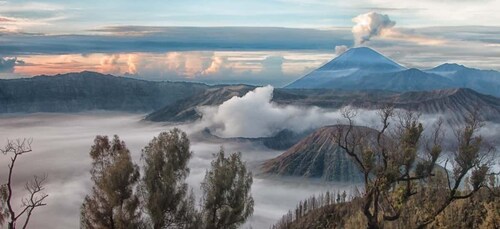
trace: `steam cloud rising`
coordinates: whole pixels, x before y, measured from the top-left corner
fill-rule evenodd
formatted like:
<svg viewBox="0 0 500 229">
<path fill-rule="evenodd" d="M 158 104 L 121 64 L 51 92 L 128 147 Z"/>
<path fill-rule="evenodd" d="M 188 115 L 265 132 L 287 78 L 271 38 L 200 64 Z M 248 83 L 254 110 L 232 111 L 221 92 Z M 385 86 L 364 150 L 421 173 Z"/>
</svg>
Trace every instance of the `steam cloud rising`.
<svg viewBox="0 0 500 229">
<path fill-rule="evenodd" d="M 353 26 L 352 31 L 355 41 L 356 45 L 360 45 L 368 41 L 373 37 L 381 35 L 384 31 L 393 28 L 397 22 L 391 20 L 388 15 L 381 14 L 374 12 L 370 12 L 368 13 L 359 15 L 351 20 L 357 24 Z"/>
<path fill-rule="evenodd" d="M 200 108 L 203 118 L 200 124 L 203 127 L 208 127 L 214 131 L 218 136 L 225 137 L 246 137 L 250 138 L 271 136 L 282 130 L 287 129 L 297 132 L 301 132 L 307 130 L 323 126 L 336 124 L 343 119 L 339 111 L 326 110 L 315 107 L 281 106 L 271 101 L 274 88 L 271 86 L 256 88 L 256 89 L 241 97 L 233 97 L 217 107 L 204 107 Z M 375 111 L 363 111 L 363 117 L 359 116 L 357 120 L 358 124 L 367 124 L 374 123 L 374 119 L 378 117 Z"/>
</svg>

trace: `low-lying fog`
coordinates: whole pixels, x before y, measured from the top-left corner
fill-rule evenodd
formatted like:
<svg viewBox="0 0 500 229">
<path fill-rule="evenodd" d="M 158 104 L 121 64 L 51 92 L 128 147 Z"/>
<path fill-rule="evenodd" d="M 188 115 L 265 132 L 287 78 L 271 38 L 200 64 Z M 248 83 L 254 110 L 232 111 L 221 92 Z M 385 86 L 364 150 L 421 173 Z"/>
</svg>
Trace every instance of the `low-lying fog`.
<svg viewBox="0 0 500 229">
<path fill-rule="evenodd" d="M 22 156 L 16 164 L 14 180 L 16 192 L 16 200 L 19 204 L 24 183 L 34 175 L 48 174 L 46 190 L 49 195 L 46 206 L 37 210 L 31 221 L 32 228 L 77 228 L 79 224 L 79 209 L 84 197 L 90 190 L 91 185 L 89 172 L 91 161 L 88 152 L 96 135 L 118 135 L 125 141 L 132 153 L 136 163 L 140 165 L 141 149 L 155 136 L 174 127 L 165 124 L 141 121 L 145 114 L 105 113 L 53 114 L 0 115 L 0 143 L 4 144 L 8 139 L 33 138 L 33 152 Z M 317 108 L 304 108 L 292 106 L 279 106 L 271 102 L 273 88 L 269 86 L 256 89 L 242 97 L 234 97 L 217 107 L 207 107 L 199 109 L 203 114 L 203 120 L 194 123 L 176 126 L 190 135 L 191 148 L 194 153 L 189 165 L 191 171 L 188 182 L 199 200 L 201 192 L 200 185 L 206 171 L 209 167 L 214 153 L 223 145 L 227 153 L 241 151 L 248 165 L 253 167 L 260 161 L 275 157 L 283 152 L 270 150 L 255 143 L 238 141 L 209 142 L 199 137 L 199 131 L 208 126 L 216 134 L 223 137 L 261 137 L 270 136 L 283 129 L 301 131 L 339 123 L 341 116 L 339 111 L 325 110 Z M 290 209 L 294 208 L 298 202 L 312 195 L 330 190 L 334 191 L 353 190 L 354 184 L 329 184 L 318 182 L 307 182 L 303 179 L 265 179 L 256 176 L 251 190 L 255 201 L 255 212 L 243 228 L 268 228 Z M 379 118 L 377 111 L 359 110 L 356 119 L 356 124 L 377 127 L 376 123 Z M 498 145 L 500 125 L 488 123 L 480 132 L 487 139 Z M 432 124 L 438 120 L 439 115 L 421 115 L 425 130 L 430 132 Z M 9 157 L 0 154 L 0 178 L 4 183 Z M 445 139 L 453 139 L 452 130 L 447 126 Z"/>
<path fill-rule="evenodd" d="M 88 152 L 96 135 L 119 135 L 121 139 L 125 141 L 132 153 L 136 163 L 141 164 L 140 157 L 141 149 L 155 136 L 160 132 L 168 130 L 174 127 L 158 123 L 153 123 L 141 121 L 144 115 L 116 113 L 87 113 L 85 114 L 50 114 L 6 115 L 0 116 L 0 142 L 3 147 L 7 139 L 26 138 L 33 138 L 33 152 L 23 155 L 16 164 L 14 177 L 16 198 L 15 205 L 20 206 L 20 200 L 25 182 L 35 174 L 40 175 L 45 173 L 49 176 L 45 191 L 50 195 L 46 200 L 48 205 L 36 210 L 30 224 L 30 228 L 79 228 L 79 209 L 84 197 L 90 190 L 91 185 L 89 172 L 91 161 Z M 353 187 L 343 184 L 333 185 L 306 183 L 302 180 L 292 180 L 280 181 L 255 177 L 252 189 L 252 193 L 255 200 L 255 213 L 244 227 L 267 228 L 290 209 L 294 208 L 297 202 L 313 194 L 324 192 L 328 190 L 351 190 Z M 220 144 L 201 141 L 195 138 L 191 138 L 191 149 L 195 153 L 190 162 L 191 174 L 188 180 L 198 199 L 200 195 L 200 189 L 199 185 L 209 167 L 212 155 L 219 150 Z M 248 143 L 223 143 L 226 152 L 232 152 L 241 151 L 248 164 L 277 156 L 283 152 L 270 150 L 261 146 Z M 6 178 L 8 157 L 0 154 L 0 178 L 3 183 Z M 190 125 L 177 126 L 190 134 L 197 129 Z"/>
</svg>

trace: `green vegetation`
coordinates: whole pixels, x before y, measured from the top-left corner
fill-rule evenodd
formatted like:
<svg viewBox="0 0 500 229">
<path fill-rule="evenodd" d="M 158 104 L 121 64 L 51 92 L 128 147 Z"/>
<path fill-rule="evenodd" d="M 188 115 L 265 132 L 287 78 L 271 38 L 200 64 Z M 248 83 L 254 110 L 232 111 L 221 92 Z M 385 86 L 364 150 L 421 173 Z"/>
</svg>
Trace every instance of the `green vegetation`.
<svg viewBox="0 0 500 229">
<path fill-rule="evenodd" d="M 134 188 L 139 180 L 139 168 L 131 160 L 130 152 L 123 141 L 121 141 L 117 135 L 111 141 L 105 136 L 97 136 L 91 149 L 90 154 L 92 158 L 91 178 L 94 183 L 91 195 L 86 196 L 81 208 L 81 228 L 137 228 L 141 225 L 141 220 L 139 208 L 139 199 L 134 192 Z"/>
<path fill-rule="evenodd" d="M 203 219 L 207 229 L 233 229 L 244 223 L 249 216 L 253 213 L 253 208 L 254 202 L 250 192 L 252 181 L 252 174 L 247 171 L 245 166 L 241 160 L 241 153 L 233 154 L 226 158 L 222 147 L 212 164 L 211 170 L 206 173 L 205 179 L 202 184 L 203 196 Z"/>
<path fill-rule="evenodd" d="M 151 228 L 155 229 L 168 228 L 225 228 L 229 229 L 239 227 L 253 212 L 253 199 L 250 193 L 252 182 L 252 175 L 247 171 L 239 153 L 235 153 L 226 158 L 222 148 L 212 163 L 212 168 L 208 171 L 202 186 L 203 194 L 201 210 L 195 206 L 195 198 L 185 181 L 189 173 L 188 163 L 191 157 L 190 144 L 186 134 L 178 129 L 174 129 L 169 132 L 163 132 L 156 137 L 143 149 L 142 156 L 144 163 L 141 176 L 139 168 L 131 161 L 130 152 L 116 135 L 111 143 L 107 137 L 97 136 L 92 147 L 90 154 L 93 160 L 91 173 L 94 184 L 91 195 L 87 196 L 82 206 L 81 221 L 81 227 L 91 229 L 109 228 L 114 229 L 137 228 Z"/>
<path fill-rule="evenodd" d="M 188 194 L 188 185 L 184 182 L 189 173 L 188 162 L 191 157 L 190 144 L 186 134 L 177 129 L 167 132 L 162 132 L 156 137 L 144 148 L 142 156 L 144 160 L 143 173 L 140 192 L 144 198 L 144 206 L 149 216 L 152 227 L 156 229 L 163 228 L 192 228 L 196 226 L 197 221 L 197 217 L 194 205 L 194 196 Z"/>
</svg>

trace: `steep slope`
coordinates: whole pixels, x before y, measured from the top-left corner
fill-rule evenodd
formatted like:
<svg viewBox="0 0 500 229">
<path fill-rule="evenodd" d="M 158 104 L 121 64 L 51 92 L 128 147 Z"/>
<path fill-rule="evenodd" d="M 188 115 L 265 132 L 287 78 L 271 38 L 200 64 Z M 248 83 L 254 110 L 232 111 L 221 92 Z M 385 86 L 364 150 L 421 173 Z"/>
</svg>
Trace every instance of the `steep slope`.
<svg viewBox="0 0 500 229">
<path fill-rule="evenodd" d="M 319 129 L 312 133 L 289 149 L 281 155 L 273 159 L 264 162 L 261 166 L 261 171 L 265 174 L 273 174 L 285 176 L 295 176 L 321 179 L 329 181 L 343 181 L 345 182 L 358 181 L 362 179 L 362 175 L 354 163 L 344 151 L 335 142 L 335 136 L 338 131 L 344 131 L 340 126 L 328 126 Z M 376 133 L 375 130 L 364 127 L 355 127 L 354 132 L 366 133 L 375 137 Z"/>
<path fill-rule="evenodd" d="M 252 86 L 242 85 L 236 85 L 232 86 L 219 86 L 210 88 L 204 92 L 185 99 L 180 100 L 170 105 L 164 107 L 146 116 L 145 120 L 156 121 L 182 122 L 195 120 L 201 117 L 196 109 L 201 106 L 210 106 L 219 105 L 228 100 L 234 96 L 242 96 L 256 88 Z"/>
<path fill-rule="evenodd" d="M 286 86 L 286 88 L 322 88 L 330 84 L 330 81 L 337 78 L 355 75 L 361 76 L 375 73 L 400 71 L 405 69 L 404 67 L 375 51 L 366 47 L 360 47 L 358 48 L 352 48 L 342 54 L 326 64 L 305 76 Z"/>
<path fill-rule="evenodd" d="M 32 78 L 0 80 L 0 113 L 25 112 L 73 112 L 93 110 L 104 110 L 141 112 L 155 110 L 179 100 L 204 91 L 209 87 L 203 84 L 176 82 L 162 82 L 146 81 L 85 71 L 87 72 L 73 73 L 51 76 L 37 76 Z"/>
</svg>

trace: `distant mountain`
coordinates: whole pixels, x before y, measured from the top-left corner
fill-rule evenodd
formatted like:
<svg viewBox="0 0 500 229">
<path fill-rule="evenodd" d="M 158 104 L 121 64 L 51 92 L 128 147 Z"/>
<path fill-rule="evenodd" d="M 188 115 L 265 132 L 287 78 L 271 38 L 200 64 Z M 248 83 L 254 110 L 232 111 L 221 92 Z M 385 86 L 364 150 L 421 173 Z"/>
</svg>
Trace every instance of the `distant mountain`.
<svg viewBox="0 0 500 229">
<path fill-rule="evenodd" d="M 468 69 L 465 66 L 453 63 L 446 63 L 435 67 L 431 69 L 426 70 L 426 72 L 429 72 L 445 76 L 446 75 L 452 74 L 464 69 Z"/>
<path fill-rule="evenodd" d="M 346 154 L 344 150 L 335 143 L 335 134 L 343 130 L 338 126 L 328 126 L 319 129 L 309 135 L 282 154 L 275 158 L 265 161 L 261 166 L 262 173 L 267 174 L 271 174 L 285 176 L 297 176 L 301 177 L 322 179 L 328 181 L 340 181 L 345 182 L 360 181 L 362 178 L 362 174 L 350 157 Z M 353 132 L 361 132 L 372 133 L 375 138 L 377 131 L 364 127 L 355 127 Z"/>
<path fill-rule="evenodd" d="M 329 109 L 337 109 L 346 106 L 350 106 L 367 109 L 377 109 L 386 105 L 392 105 L 396 108 L 417 111 L 426 114 L 445 114 L 449 121 L 455 123 L 463 120 L 469 113 L 479 110 L 480 115 L 484 120 L 496 122 L 500 122 L 500 98 L 486 95 L 475 92 L 474 90 L 461 88 L 463 89 L 446 89 L 430 91 L 394 92 L 379 90 L 369 90 L 355 91 L 324 89 L 275 89 L 273 95 L 272 101 L 280 105 L 292 105 L 304 107 L 309 107 L 314 106 Z M 241 96 L 254 88 L 250 86 L 228 86 L 219 88 L 213 88 L 203 93 L 177 102 L 167 106 L 147 116 L 147 119 L 153 121 L 171 121 L 175 122 L 192 121 L 200 118 L 201 114 L 197 112 L 197 108 L 201 106 L 214 106 L 219 105 L 233 96 Z"/>
<path fill-rule="evenodd" d="M 118 77 L 85 71 L 78 73 L 71 73 L 52 76 L 38 76 L 30 78 L 0 80 L 0 113 L 25 112 L 75 112 L 93 110 L 102 110 L 121 111 L 142 112 L 155 110 L 182 99 L 201 93 L 207 89 L 207 85 L 194 83 L 172 82 L 161 82 L 147 81 L 123 77 Z"/>
<path fill-rule="evenodd" d="M 406 68 L 375 51 L 366 47 L 361 47 L 357 48 L 351 48 L 336 58 L 314 71 L 308 74 L 302 78 L 286 86 L 286 88 L 331 88 L 330 83 L 334 79 L 352 75 L 361 76 L 374 73 L 393 72 L 405 70 Z"/>
<path fill-rule="evenodd" d="M 446 89 L 429 92 L 418 91 L 416 92 L 406 92 L 394 97 L 391 102 L 398 108 L 417 111 L 427 114 L 434 114 L 439 113 L 446 114 L 447 121 L 456 122 L 463 121 L 466 115 L 470 114 L 477 111 L 480 118 L 485 121 L 500 122 L 500 98 L 492 96 L 481 94 L 471 89 L 465 88 L 458 89 Z"/>
<path fill-rule="evenodd" d="M 151 121 L 158 121 L 181 122 L 196 120 L 201 117 L 197 110 L 198 107 L 203 106 L 210 106 L 219 105 L 235 96 L 239 96 L 239 98 L 255 88 L 254 86 L 240 85 L 229 85 L 227 86 L 218 86 L 210 88 L 203 92 L 184 99 L 182 99 L 172 104 L 166 106 L 147 115 L 145 119 Z"/>
<path fill-rule="evenodd" d="M 408 69 L 403 67 L 379 53 L 366 47 L 360 48 L 352 48 L 328 63 L 285 87 L 286 88 L 320 89 L 367 90 L 371 89 L 395 91 L 399 92 L 459 88 L 470 88 L 482 93 L 500 97 L 500 72 L 489 70 L 482 70 L 466 67 L 462 65 L 447 63 L 428 70 Z"/>
<path fill-rule="evenodd" d="M 318 69 L 325 71 L 331 70 L 352 69 L 354 68 L 357 69 L 370 71 L 377 72 L 384 72 L 397 71 L 407 69 L 392 60 L 386 57 L 379 53 L 374 50 L 367 47 L 360 47 L 358 48 L 352 48 L 343 53 L 339 56 L 333 60 Z"/>
<path fill-rule="evenodd" d="M 500 98 L 500 72 L 492 70 L 482 70 L 473 68 L 469 68 L 462 65 L 454 64 L 448 64 L 448 63 L 436 67 L 425 71 L 428 72 L 446 77 L 452 80 L 456 87 L 470 88 L 482 93 L 496 96 Z"/>
</svg>

